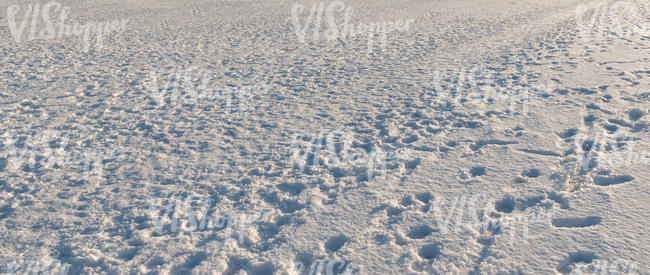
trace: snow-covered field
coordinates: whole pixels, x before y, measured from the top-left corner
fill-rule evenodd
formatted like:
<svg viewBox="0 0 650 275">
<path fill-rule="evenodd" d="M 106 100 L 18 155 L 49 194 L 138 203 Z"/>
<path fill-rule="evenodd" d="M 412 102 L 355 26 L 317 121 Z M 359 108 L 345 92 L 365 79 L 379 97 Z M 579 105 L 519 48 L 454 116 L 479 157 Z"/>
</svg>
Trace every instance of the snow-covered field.
<svg viewBox="0 0 650 275">
<path fill-rule="evenodd" d="M 347 0 L 343 1 L 265 0 L 62 0 L 57 1 L 2 0 L 0 12 L 0 274 L 633 274 L 650 274 L 650 131 L 650 3 L 646 0 L 516 0 Z"/>
</svg>

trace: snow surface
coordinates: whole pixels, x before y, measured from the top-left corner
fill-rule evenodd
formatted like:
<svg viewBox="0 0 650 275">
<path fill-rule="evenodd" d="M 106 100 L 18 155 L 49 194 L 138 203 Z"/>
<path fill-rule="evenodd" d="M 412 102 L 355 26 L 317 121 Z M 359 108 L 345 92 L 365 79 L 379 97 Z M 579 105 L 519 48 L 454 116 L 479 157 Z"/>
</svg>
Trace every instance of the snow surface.
<svg viewBox="0 0 650 275">
<path fill-rule="evenodd" d="M 49 37 L 39 34 L 44 27 L 41 15 L 30 40 L 31 17 L 25 15 L 30 3 L 42 6 L 49 2 L 6 0 L 0 2 L 0 149 L 0 273 L 55 272 L 74 274 L 606 274 L 650 274 L 650 190 L 650 132 L 650 3 L 646 0 L 606 1 L 575 0 L 515 1 L 475 0 L 347 0 L 343 2 L 268 0 L 62 0 L 57 3 L 69 8 L 66 24 L 79 30 Z M 344 21 L 344 8 L 352 8 L 350 22 L 357 30 L 355 36 L 326 36 L 328 6 L 334 3 L 337 25 Z M 325 7 L 318 39 L 306 21 L 313 5 Z M 90 28 L 85 39 L 82 26 L 90 22 L 111 26 L 100 32 Z M 27 23 L 18 40 L 15 27 Z M 302 40 L 295 26 L 307 28 Z M 8 18 L 11 7 L 18 8 L 16 17 Z"/>
</svg>

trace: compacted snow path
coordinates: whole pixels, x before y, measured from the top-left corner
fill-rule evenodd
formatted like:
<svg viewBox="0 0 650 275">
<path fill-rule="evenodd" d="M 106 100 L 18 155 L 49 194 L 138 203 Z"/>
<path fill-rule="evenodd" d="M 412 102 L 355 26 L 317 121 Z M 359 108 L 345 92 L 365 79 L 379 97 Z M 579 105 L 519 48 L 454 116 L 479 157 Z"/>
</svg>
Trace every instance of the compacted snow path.
<svg viewBox="0 0 650 275">
<path fill-rule="evenodd" d="M 103 0 L 46 2 L 7 0 L 0 2 L 0 117 L 0 272 L 78 274 L 606 274 L 650 274 L 649 212 L 650 152 L 650 3 L 643 0 L 612 1 L 566 0 L 531 1 L 445 0 L 256 1 L 252 0 Z"/>
</svg>

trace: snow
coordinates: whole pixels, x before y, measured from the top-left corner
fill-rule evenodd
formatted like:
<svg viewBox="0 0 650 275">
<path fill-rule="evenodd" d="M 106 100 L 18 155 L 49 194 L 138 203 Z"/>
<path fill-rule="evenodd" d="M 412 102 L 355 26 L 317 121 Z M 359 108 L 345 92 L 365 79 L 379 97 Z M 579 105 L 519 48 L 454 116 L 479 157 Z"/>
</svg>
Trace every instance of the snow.
<svg viewBox="0 0 650 275">
<path fill-rule="evenodd" d="M 345 1 L 229 0 L 63 0 L 56 2 L 5 0 L 0 3 L 0 149 L 0 273 L 113 274 L 602 274 L 650 274 L 649 212 L 650 116 L 650 2 L 642 0 L 610 1 L 571 0 L 521 1 L 467 0 L 349 0 Z"/>
</svg>

